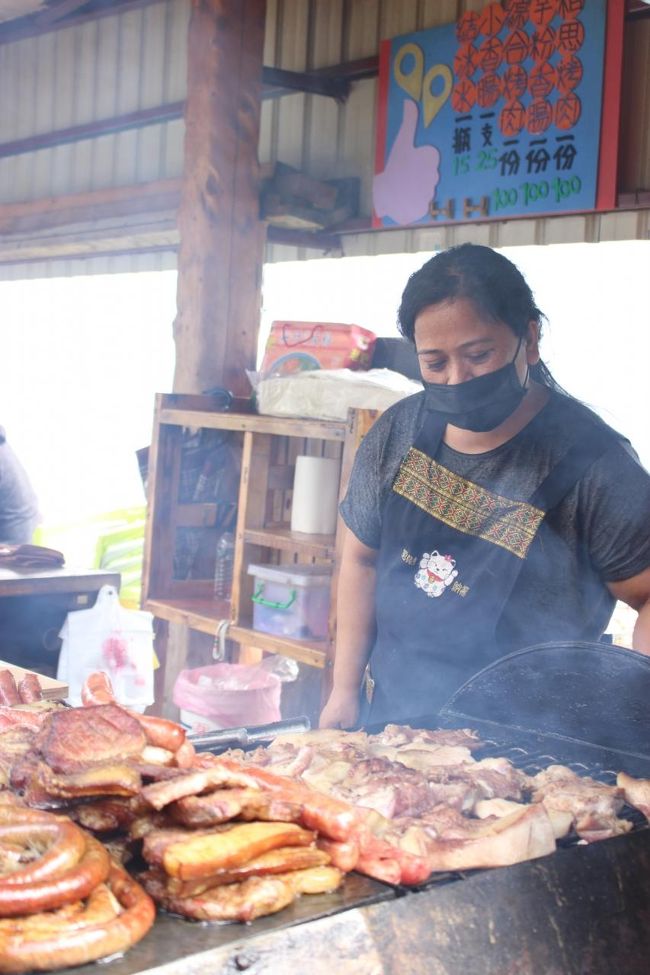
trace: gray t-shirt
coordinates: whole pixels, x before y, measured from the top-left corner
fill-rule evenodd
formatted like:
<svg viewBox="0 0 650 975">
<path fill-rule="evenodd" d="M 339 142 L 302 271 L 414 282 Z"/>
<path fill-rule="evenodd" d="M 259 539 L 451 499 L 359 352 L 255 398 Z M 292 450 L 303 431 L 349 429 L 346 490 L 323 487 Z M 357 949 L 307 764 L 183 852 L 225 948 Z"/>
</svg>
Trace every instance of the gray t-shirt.
<svg viewBox="0 0 650 975">
<path fill-rule="evenodd" d="M 26 473 L 18 459 L 6 441 L 4 430 L 0 426 L 0 543 L 24 543 L 30 541 L 39 520 L 37 500 Z"/>
<path fill-rule="evenodd" d="M 615 602 L 604 583 L 625 580 L 650 567 L 650 475 L 644 470 L 627 441 L 572 398 L 553 393 L 545 406 L 521 432 L 502 446 L 482 454 L 462 454 L 442 443 L 435 460 L 461 477 L 514 500 L 526 501 L 570 448 L 577 418 L 588 413 L 612 443 L 545 519 L 552 532 L 546 552 L 544 576 L 525 560 L 496 634 L 505 651 L 552 640 L 598 640 L 607 625 Z M 341 513 L 346 524 L 361 542 L 372 548 L 380 548 L 384 508 L 401 462 L 413 443 L 423 419 L 424 396 L 420 392 L 394 405 L 378 419 L 359 447 Z"/>
</svg>

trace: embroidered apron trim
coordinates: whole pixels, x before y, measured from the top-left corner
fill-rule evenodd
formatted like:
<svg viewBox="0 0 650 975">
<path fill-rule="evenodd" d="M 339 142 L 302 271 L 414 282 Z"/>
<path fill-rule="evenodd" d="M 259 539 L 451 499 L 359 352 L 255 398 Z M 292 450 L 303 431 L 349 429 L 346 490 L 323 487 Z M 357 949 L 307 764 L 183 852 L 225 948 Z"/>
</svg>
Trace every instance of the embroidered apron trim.
<svg viewBox="0 0 650 975">
<path fill-rule="evenodd" d="M 401 466 L 393 486 L 393 491 L 447 525 L 463 533 L 484 539 L 507 550 L 523 560 L 544 517 L 544 511 L 527 503 L 500 496 L 455 474 L 412 446 Z"/>
</svg>

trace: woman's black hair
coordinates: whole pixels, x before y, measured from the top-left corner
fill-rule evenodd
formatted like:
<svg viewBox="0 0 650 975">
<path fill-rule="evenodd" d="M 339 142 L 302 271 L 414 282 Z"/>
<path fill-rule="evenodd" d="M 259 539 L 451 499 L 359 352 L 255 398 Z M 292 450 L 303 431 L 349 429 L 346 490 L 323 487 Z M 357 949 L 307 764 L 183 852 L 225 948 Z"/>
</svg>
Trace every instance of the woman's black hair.
<svg viewBox="0 0 650 975">
<path fill-rule="evenodd" d="M 426 307 L 463 298 L 472 301 L 477 310 L 492 321 L 505 323 L 519 338 L 526 338 L 530 321 L 536 321 L 540 335 L 542 322 L 545 317 L 536 304 L 531 290 L 519 269 L 503 255 L 486 246 L 466 243 L 438 253 L 410 277 L 404 290 L 398 313 L 398 327 L 404 337 L 414 343 L 415 319 Z M 553 389 L 563 392 L 544 363 L 540 361 L 530 368 L 531 377 L 538 382 Z"/>
</svg>

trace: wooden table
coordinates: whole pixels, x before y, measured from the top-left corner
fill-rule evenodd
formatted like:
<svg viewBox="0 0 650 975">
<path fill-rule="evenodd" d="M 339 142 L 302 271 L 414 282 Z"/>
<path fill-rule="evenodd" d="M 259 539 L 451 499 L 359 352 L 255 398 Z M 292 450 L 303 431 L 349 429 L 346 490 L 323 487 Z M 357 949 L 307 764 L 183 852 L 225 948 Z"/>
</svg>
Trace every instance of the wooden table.
<svg viewBox="0 0 650 975">
<path fill-rule="evenodd" d="M 111 585 L 119 589 L 121 579 L 119 573 L 93 569 L 80 570 L 64 567 L 58 568 L 17 570 L 0 567 L 0 658 L 51 676 L 55 675 L 60 645 L 58 634 L 69 611 L 91 608 L 102 585 Z"/>
</svg>

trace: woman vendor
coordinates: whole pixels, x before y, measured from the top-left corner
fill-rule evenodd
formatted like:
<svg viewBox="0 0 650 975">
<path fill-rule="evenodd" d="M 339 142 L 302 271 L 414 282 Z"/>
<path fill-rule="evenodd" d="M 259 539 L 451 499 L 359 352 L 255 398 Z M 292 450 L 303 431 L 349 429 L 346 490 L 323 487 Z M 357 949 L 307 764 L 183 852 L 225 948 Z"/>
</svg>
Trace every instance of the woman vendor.
<svg viewBox="0 0 650 975">
<path fill-rule="evenodd" d="M 415 344 L 425 390 L 398 403 L 381 415 L 361 444 L 341 511 L 346 527 L 337 601 L 337 642 L 332 692 L 321 716 L 321 727 L 353 727 L 359 720 L 360 690 L 367 663 L 374 688 L 368 722 L 395 721 L 436 712 L 462 683 L 491 662 L 515 650 L 547 641 L 599 641 L 619 598 L 639 612 L 633 639 L 634 648 L 650 654 L 650 479 L 627 442 L 587 408 L 560 389 L 539 357 L 541 313 L 523 276 L 511 262 L 488 247 L 466 244 L 437 254 L 408 280 L 399 311 L 399 331 Z"/>
</svg>

